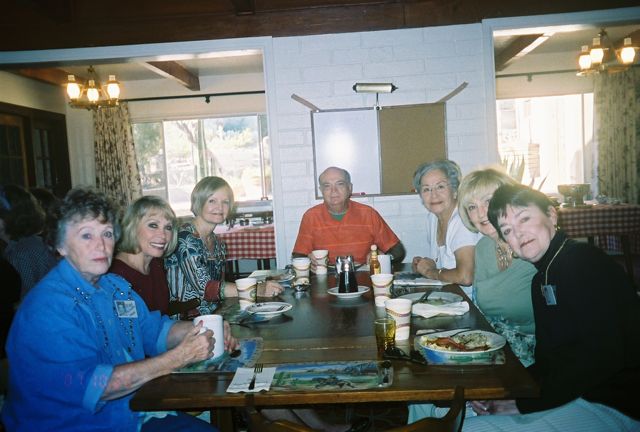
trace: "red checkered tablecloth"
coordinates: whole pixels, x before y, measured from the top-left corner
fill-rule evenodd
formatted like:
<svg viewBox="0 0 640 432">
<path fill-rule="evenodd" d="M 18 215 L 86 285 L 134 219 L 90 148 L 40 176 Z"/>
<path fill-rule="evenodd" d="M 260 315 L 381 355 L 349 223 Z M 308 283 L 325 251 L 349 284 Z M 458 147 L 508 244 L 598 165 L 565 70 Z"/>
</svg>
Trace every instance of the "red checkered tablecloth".
<svg viewBox="0 0 640 432">
<path fill-rule="evenodd" d="M 597 244 L 606 249 L 621 250 L 616 237 L 607 237 L 626 235 L 630 237 L 631 252 L 640 253 L 640 205 L 620 204 L 622 205 L 596 205 L 584 208 L 560 208 L 558 214 L 558 225 L 571 237 L 598 237 Z"/>
<path fill-rule="evenodd" d="M 230 229 L 226 226 L 218 226 L 215 230 L 215 234 L 224 240 L 227 245 L 227 260 L 250 259 L 270 259 L 276 257 L 275 236 L 273 224 L 260 227 L 246 226 L 237 226 Z"/>
</svg>

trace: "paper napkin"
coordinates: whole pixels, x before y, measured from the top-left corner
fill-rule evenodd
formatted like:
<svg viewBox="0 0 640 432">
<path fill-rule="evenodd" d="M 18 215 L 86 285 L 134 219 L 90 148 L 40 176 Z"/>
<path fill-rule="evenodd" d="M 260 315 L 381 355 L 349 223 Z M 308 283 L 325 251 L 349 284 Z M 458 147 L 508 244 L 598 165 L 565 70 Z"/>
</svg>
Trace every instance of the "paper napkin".
<svg viewBox="0 0 640 432">
<path fill-rule="evenodd" d="M 263 390 L 267 391 L 269 390 L 276 371 L 276 367 L 264 367 L 261 372 L 256 375 L 255 386 L 252 390 L 248 388 L 254 375 L 254 368 L 238 367 L 232 381 L 227 389 L 228 393 L 248 392 L 255 393 Z"/>
<path fill-rule="evenodd" d="M 463 315 L 469 311 L 469 304 L 465 301 L 458 302 L 441 305 L 433 305 L 426 303 L 417 303 L 412 306 L 412 314 L 428 318 L 440 315 Z"/>
</svg>

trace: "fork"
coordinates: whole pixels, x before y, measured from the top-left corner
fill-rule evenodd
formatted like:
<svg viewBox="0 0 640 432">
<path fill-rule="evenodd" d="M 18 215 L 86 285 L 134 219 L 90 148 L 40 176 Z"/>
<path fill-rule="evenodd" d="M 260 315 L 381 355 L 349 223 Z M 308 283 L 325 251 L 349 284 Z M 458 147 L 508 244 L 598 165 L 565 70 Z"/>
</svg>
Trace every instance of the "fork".
<svg viewBox="0 0 640 432">
<path fill-rule="evenodd" d="M 261 363 L 257 363 L 254 368 L 254 372 L 251 380 L 248 387 L 249 390 L 253 390 L 255 387 L 256 380 L 257 376 L 257 374 L 261 373 L 263 369 L 263 364 Z"/>
</svg>

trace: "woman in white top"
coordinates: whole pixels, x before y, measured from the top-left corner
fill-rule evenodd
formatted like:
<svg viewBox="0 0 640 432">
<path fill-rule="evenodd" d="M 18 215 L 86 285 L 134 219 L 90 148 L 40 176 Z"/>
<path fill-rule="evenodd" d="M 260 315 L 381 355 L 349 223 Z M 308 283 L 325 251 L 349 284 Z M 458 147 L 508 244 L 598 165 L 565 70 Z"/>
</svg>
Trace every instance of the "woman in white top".
<svg viewBox="0 0 640 432">
<path fill-rule="evenodd" d="M 428 278 L 461 285 L 467 294 L 471 294 L 471 286 L 474 275 L 474 254 L 475 246 L 481 235 L 472 232 L 465 227 L 458 213 L 457 206 L 457 191 L 461 177 L 460 167 L 455 162 L 448 160 L 437 160 L 421 164 L 415 171 L 413 183 L 421 198 L 424 206 L 428 210 L 427 229 L 427 252 L 425 257 L 414 257 L 412 263 L 413 270 Z"/>
</svg>

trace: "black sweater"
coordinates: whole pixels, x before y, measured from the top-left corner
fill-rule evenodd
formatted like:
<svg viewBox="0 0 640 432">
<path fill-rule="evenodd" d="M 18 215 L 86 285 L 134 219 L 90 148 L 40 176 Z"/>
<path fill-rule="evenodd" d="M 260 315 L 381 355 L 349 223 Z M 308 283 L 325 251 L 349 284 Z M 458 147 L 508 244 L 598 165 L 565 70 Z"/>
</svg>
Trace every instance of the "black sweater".
<svg viewBox="0 0 640 432">
<path fill-rule="evenodd" d="M 548 250 L 540 261 L 534 264 L 539 271 L 532 280 L 532 298 L 536 328 L 535 364 L 528 369 L 540 387 L 541 394 L 539 398 L 519 399 L 517 405 L 522 414 L 554 408 L 580 397 L 612 407 L 636 419 L 640 419 L 640 412 L 636 397 L 640 391 L 640 302 L 635 292 L 635 288 L 622 268 L 601 250 L 591 245 L 568 240 L 564 232 L 558 231 L 552 240 Z M 548 284 L 555 286 L 556 305 L 548 305 L 540 287 L 545 284 L 545 272 L 548 266 Z"/>
</svg>

